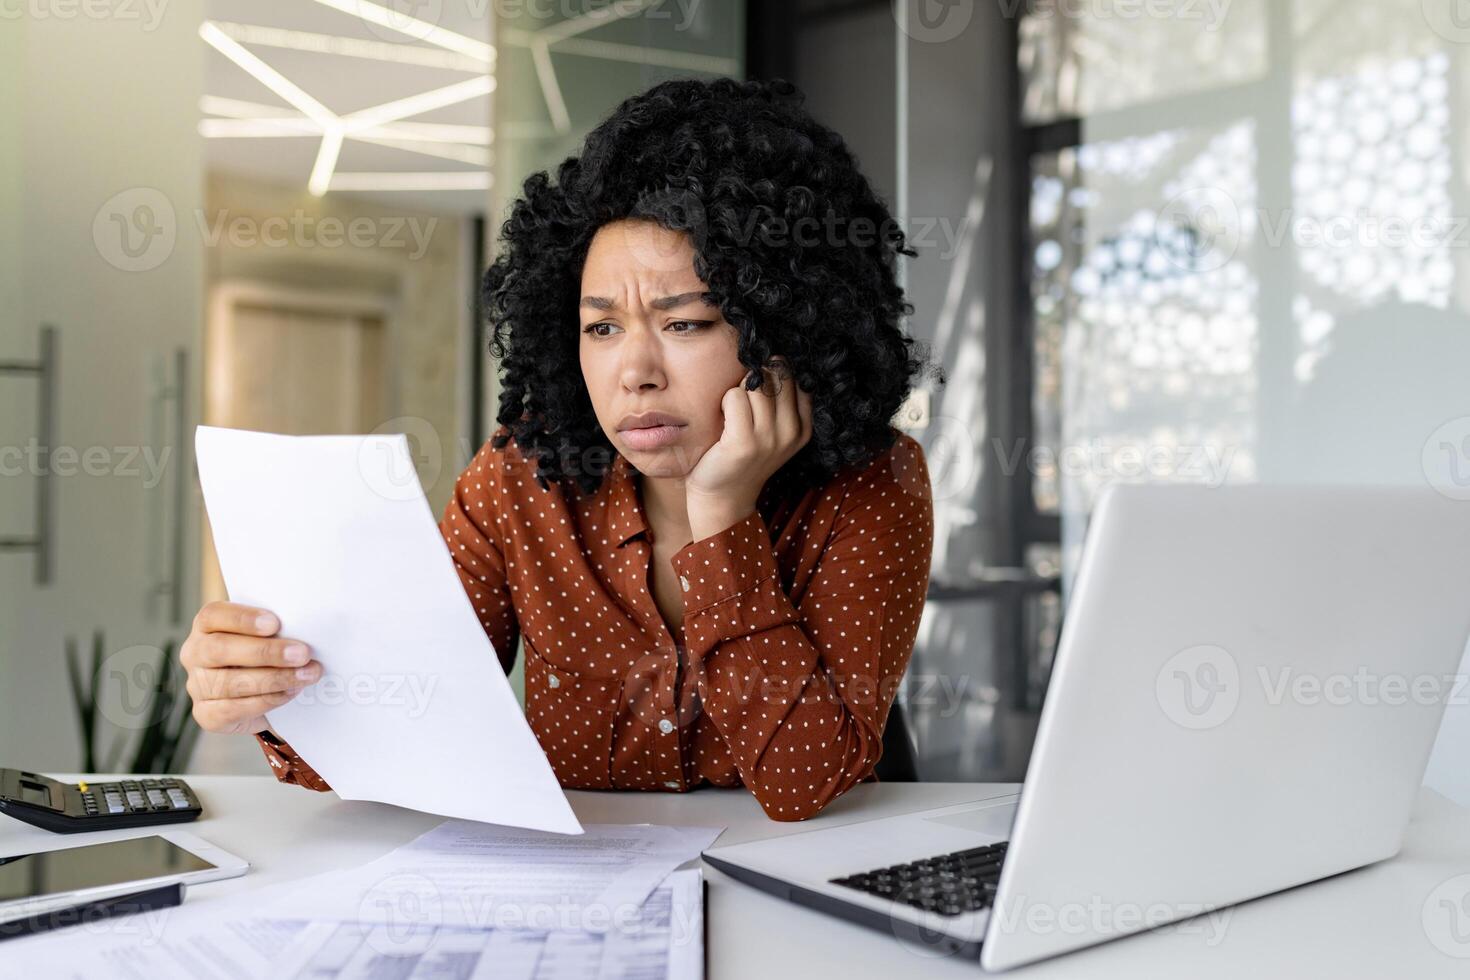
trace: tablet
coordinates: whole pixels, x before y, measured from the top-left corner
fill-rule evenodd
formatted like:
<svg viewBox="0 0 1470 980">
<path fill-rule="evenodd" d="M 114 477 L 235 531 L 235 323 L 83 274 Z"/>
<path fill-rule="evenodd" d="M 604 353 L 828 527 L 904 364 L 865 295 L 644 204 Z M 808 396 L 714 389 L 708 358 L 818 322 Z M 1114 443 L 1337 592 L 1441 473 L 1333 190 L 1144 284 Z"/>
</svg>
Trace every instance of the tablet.
<svg viewBox="0 0 1470 980">
<path fill-rule="evenodd" d="M 191 834 L 177 830 L 164 833 L 82 844 L 70 840 L 58 847 L 33 848 L 24 853 L 0 857 L 0 922 L 176 882 L 191 884 L 243 875 L 249 863 Z"/>
</svg>

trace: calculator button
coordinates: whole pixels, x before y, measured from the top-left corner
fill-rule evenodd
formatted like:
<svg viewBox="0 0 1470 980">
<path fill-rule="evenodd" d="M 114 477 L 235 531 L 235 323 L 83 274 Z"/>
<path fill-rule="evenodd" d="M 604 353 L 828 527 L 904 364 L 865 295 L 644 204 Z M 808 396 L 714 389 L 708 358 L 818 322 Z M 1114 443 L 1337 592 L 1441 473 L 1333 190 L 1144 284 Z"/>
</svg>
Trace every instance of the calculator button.
<svg viewBox="0 0 1470 980">
<path fill-rule="evenodd" d="M 107 809 L 110 814 L 116 814 L 124 812 L 124 808 L 121 802 L 109 801 L 107 805 Z"/>
<path fill-rule="evenodd" d="M 160 791 L 156 789 L 149 789 L 147 792 L 147 798 L 150 805 L 157 807 L 165 804 L 164 794 Z"/>
<path fill-rule="evenodd" d="M 142 793 L 136 790 L 129 790 L 126 795 L 128 805 L 135 808 L 144 806 L 144 798 Z"/>
</svg>

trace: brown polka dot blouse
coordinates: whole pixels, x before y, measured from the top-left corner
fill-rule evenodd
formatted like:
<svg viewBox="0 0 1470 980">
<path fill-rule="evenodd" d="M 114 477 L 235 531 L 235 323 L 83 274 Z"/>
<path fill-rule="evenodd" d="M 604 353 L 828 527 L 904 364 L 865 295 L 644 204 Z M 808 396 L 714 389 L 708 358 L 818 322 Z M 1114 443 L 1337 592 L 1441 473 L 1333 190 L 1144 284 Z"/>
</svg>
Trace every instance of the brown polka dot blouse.
<svg viewBox="0 0 1470 980">
<path fill-rule="evenodd" d="M 526 716 L 565 788 L 687 791 L 703 784 L 748 787 L 771 818 L 786 821 L 810 818 L 853 785 L 873 779 L 888 711 L 912 652 L 926 594 L 933 542 L 932 494 L 923 450 L 901 431 L 893 447 L 864 468 L 840 473 L 822 488 L 782 495 L 768 482 L 751 514 L 718 534 L 690 543 L 670 559 L 684 591 L 683 623 L 671 632 L 650 592 L 652 546 L 633 466 L 620 454 L 595 495 L 541 487 L 513 439 L 498 451 L 487 441 L 458 480 L 439 525 L 469 599 L 508 672 L 524 639 Z M 331 789 L 285 742 L 262 732 L 259 741 L 279 780 L 321 790 Z"/>
</svg>

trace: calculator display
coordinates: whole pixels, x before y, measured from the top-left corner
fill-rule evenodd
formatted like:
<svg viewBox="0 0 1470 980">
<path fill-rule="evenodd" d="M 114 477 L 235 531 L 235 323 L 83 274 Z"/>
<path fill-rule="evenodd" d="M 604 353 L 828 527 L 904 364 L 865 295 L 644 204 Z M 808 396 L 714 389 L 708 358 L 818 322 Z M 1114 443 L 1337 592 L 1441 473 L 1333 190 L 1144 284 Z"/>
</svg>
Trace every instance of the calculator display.
<svg viewBox="0 0 1470 980">
<path fill-rule="evenodd" d="M 152 836 L 61 849 L 11 857 L 0 857 L 0 903 L 95 887 L 211 869 L 213 864 L 161 837 Z"/>
</svg>

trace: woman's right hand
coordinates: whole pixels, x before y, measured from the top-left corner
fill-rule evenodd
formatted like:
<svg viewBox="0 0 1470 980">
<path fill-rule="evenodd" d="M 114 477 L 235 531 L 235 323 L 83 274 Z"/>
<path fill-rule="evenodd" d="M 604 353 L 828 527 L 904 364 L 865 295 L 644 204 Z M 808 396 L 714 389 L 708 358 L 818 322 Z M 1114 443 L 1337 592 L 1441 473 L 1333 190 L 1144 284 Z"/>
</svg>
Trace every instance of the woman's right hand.
<svg viewBox="0 0 1470 980">
<path fill-rule="evenodd" d="M 321 679 L 321 664 L 310 659 L 310 650 L 304 642 L 277 636 L 280 620 L 268 610 L 217 600 L 202 607 L 180 652 L 180 660 L 187 673 L 186 689 L 193 701 L 193 717 L 204 731 L 231 734 L 255 734 L 269 727 L 264 713 L 291 700 L 301 689 Z"/>
</svg>

